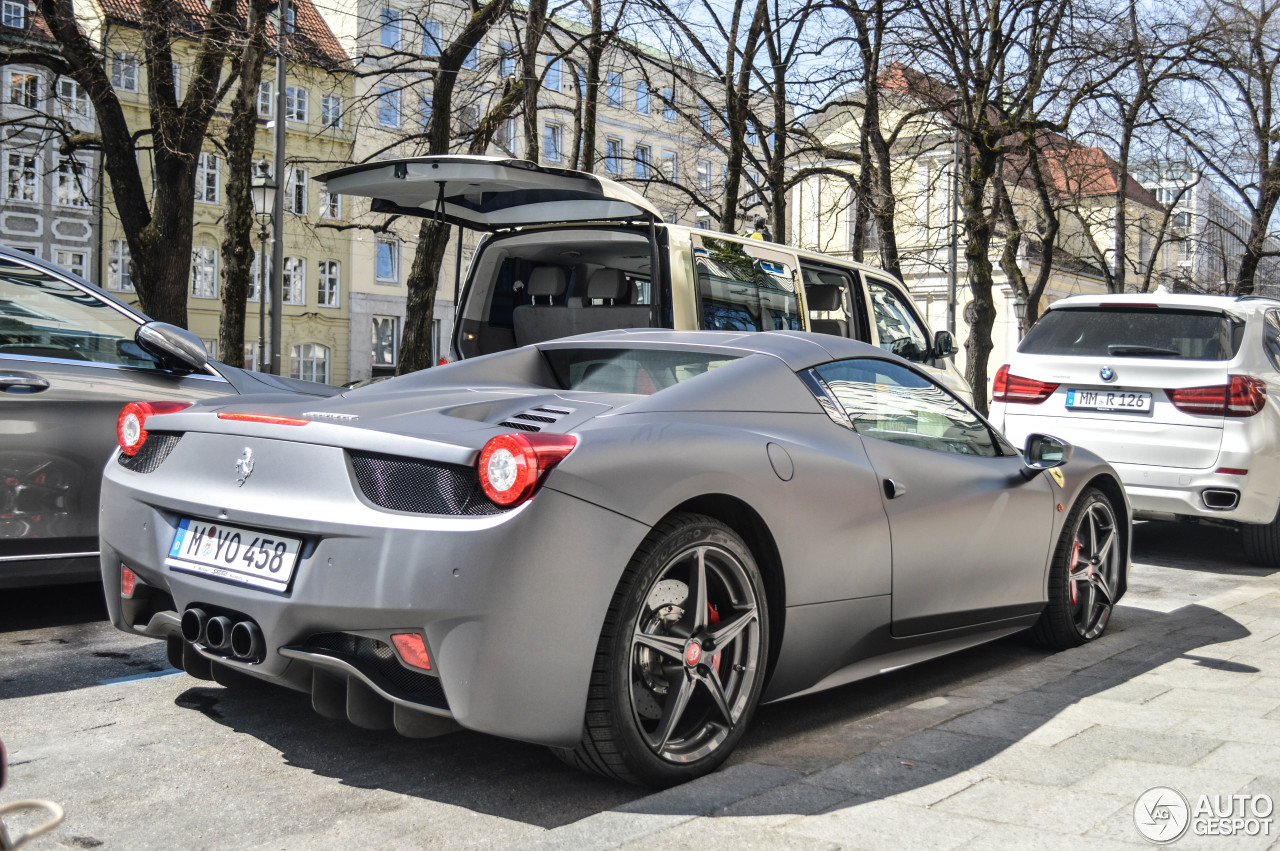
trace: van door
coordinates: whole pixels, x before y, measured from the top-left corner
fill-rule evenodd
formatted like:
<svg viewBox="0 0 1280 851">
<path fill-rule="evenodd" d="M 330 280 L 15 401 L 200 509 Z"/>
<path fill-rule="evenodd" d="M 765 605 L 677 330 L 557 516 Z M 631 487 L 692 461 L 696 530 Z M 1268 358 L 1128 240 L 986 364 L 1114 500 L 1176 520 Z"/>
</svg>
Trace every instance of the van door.
<svg viewBox="0 0 1280 851">
<path fill-rule="evenodd" d="M 742 240 L 694 234 L 693 239 L 693 259 L 697 280 L 701 329 L 707 330 L 754 331 L 783 330 L 805 330 L 807 325 L 800 306 L 796 256 L 752 240 Z"/>
<path fill-rule="evenodd" d="M 926 370 L 930 375 L 967 400 L 972 400 L 972 393 L 961 375 L 945 357 L 934 357 L 932 335 L 916 311 L 913 301 L 900 286 L 887 279 L 865 274 L 866 294 L 874 337 L 872 342 L 881 348 L 916 364 Z"/>
<path fill-rule="evenodd" d="M 854 273 L 833 267 L 821 266 L 805 262 L 801 268 L 810 330 L 816 333 L 824 333 L 867 342 L 872 340 L 866 312 L 866 303 L 861 291 L 861 285 Z"/>
</svg>

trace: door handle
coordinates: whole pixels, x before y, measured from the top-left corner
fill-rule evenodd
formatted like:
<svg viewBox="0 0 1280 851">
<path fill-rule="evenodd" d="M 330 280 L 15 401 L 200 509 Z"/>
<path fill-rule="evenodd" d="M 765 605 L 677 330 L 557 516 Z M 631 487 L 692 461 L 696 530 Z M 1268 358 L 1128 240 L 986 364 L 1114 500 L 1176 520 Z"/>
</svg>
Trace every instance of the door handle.
<svg viewBox="0 0 1280 851">
<path fill-rule="evenodd" d="M 48 381 L 34 374 L 14 371 L 0 371 L 0 386 L 5 392 L 20 388 L 26 392 L 35 393 L 46 389 L 50 386 Z"/>
<path fill-rule="evenodd" d="M 906 489 L 904 484 L 888 477 L 883 480 L 883 486 L 885 497 L 890 500 L 898 498 L 906 494 Z"/>
</svg>

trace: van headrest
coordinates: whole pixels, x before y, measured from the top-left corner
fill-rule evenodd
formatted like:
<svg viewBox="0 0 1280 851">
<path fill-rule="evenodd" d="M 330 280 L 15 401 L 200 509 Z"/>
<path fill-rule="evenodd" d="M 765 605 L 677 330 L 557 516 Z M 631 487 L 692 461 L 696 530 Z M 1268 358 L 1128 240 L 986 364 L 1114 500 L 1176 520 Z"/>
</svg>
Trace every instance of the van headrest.
<svg viewBox="0 0 1280 851">
<path fill-rule="evenodd" d="M 589 279 L 586 295 L 588 299 L 602 298 L 620 302 L 626 298 L 628 291 L 624 273 L 620 270 L 606 268 L 595 271 Z"/>
<path fill-rule="evenodd" d="M 805 285 L 805 292 L 808 308 L 815 311 L 833 311 L 841 309 L 841 287 L 831 284 L 822 284 L 820 285 Z"/>
<path fill-rule="evenodd" d="M 566 278 L 562 268 L 551 266 L 536 267 L 532 270 L 528 284 L 528 291 L 531 296 L 548 297 L 554 297 L 562 295 L 566 288 Z"/>
</svg>

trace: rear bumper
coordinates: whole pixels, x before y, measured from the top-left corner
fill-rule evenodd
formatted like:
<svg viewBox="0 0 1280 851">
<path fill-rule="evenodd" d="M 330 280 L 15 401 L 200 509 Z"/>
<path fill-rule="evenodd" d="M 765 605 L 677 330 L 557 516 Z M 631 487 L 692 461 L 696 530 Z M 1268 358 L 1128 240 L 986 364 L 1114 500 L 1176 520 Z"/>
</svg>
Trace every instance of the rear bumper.
<svg viewBox="0 0 1280 851">
<path fill-rule="evenodd" d="M 348 670 L 331 659 L 356 665 L 355 677 L 393 703 L 452 718 L 472 730 L 566 748 L 579 740 L 590 673 L 604 615 L 623 569 L 648 530 L 645 525 L 547 488 L 519 509 L 486 518 L 417 516 L 371 509 L 346 488 L 298 489 L 296 498 L 258 505 L 244 492 L 240 508 L 222 508 L 225 522 L 297 536 L 305 541 L 291 587 L 282 595 L 167 569 L 163 561 L 181 516 L 217 518 L 219 510 L 155 492 L 146 477 L 111 467 L 103 483 L 101 510 L 101 575 L 113 624 L 127 631 L 159 637 L 179 636 L 179 614 L 193 606 L 251 619 L 263 632 L 266 657 L 257 665 L 221 658 L 218 663 L 285 686 L 311 690 L 318 710 L 325 699 L 319 692 Z M 311 653 L 317 636 L 344 633 L 386 639 L 392 631 L 422 633 L 445 699 L 434 703 L 391 688 L 349 656 Z M 155 590 L 151 610 L 120 599 L 121 564 Z"/>
<path fill-rule="evenodd" d="M 1242 476 L 1217 473 L 1215 469 L 1191 469 L 1112 463 L 1124 485 L 1135 513 L 1162 514 L 1208 518 L 1246 523 L 1267 523 L 1275 517 L 1277 506 L 1274 498 L 1262 487 L 1257 486 L 1255 472 Z M 1211 507 L 1218 494 L 1238 494 L 1234 507 L 1228 509 Z"/>
</svg>

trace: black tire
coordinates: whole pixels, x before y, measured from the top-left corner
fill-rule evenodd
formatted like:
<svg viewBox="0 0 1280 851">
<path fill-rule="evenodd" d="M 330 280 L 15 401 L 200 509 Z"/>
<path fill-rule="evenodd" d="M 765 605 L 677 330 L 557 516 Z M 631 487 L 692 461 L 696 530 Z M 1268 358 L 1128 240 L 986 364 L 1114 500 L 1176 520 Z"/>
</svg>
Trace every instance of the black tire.
<svg viewBox="0 0 1280 851">
<path fill-rule="evenodd" d="M 1056 650 L 1070 649 L 1096 639 L 1104 632 L 1119 592 L 1120 575 L 1124 562 L 1124 536 L 1110 498 L 1094 487 L 1082 492 L 1068 515 L 1053 555 L 1048 581 L 1048 603 L 1031 631 L 1032 638 L 1042 646 Z"/>
<path fill-rule="evenodd" d="M 1249 560 L 1259 565 L 1267 567 L 1280 567 L 1280 514 L 1268 524 L 1241 524 L 1242 540 L 1245 553 Z"/>
<path fill-rule="evenodd" d="M 634 554 L 611 600 L 598 645 L 589 690 L 582 737 L 577 747 L 555 753 L 569 765 L 616 780 L 662 788 L 691 780 L 717 769 L 741 739 L 757 705 L 764 682 L 768 645 L 768 619 L 764 585 L 754 558 L 743 540 L 724 523 L 703 515 L 681 514 L 669 517 L 655 527 Z M 708 610 L 700 616 L 699 598 Z"/>
</svg>

